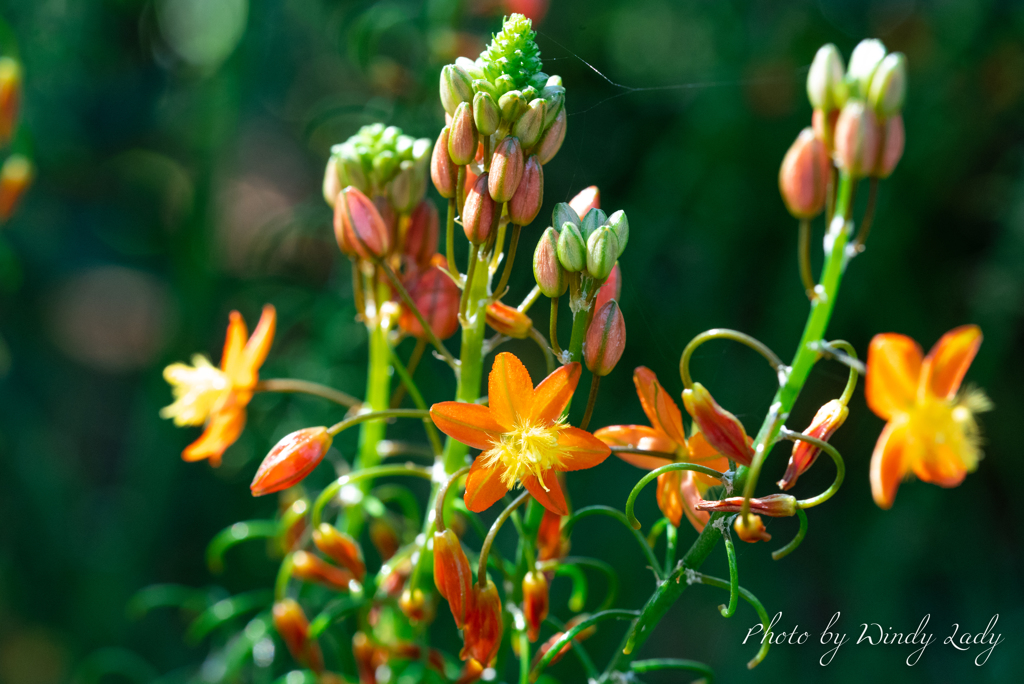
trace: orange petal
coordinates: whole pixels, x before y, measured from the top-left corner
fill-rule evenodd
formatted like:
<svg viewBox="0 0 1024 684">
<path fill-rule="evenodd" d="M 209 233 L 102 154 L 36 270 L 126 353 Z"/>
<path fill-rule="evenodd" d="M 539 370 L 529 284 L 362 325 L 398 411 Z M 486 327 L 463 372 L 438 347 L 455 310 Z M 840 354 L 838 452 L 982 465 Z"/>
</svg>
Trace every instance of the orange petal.
<svg viewBox="0 0 1024 684">
<path fill-rule="evenodd" d="M 506 351 L 496 356 L 489 376 L 488 389 L 488 402 L 495 420 L 506 429 L 512 429 L 515 425 L 524 423 L 530 416 L 534 398 L 534 390 L 532 380 L 526 368 L 516 356 Z"/>
<path fill-rule="evenodd" d="M 664 433 L 678 445 L 682 445 L 686 443 L 680 410 L 658 381 L 656 376 L 650 369 L 641 366 L 634 371 L 634 381 L 643 409 L 654 428 Z"/>
<path fill-rule="evenodd" d="M 241 358 L 248 336 L 248 330 L 242 315 L 237 311 L 232 311 L 229 316 L 229 324 L 226 335 L 221 361 L 221 369 L 231 377 L 235 375 L 241 367 Z"/>
<path fill-rule="evenodd" d="M 573 427 L 567 427 L 557 433 L 557 443 L 561 453 L 559 459 L 558 470 L 565 471 L 581 470 L 593 467 L 604 461 L 611 453 L 608 445 L 590 433 L 581 429 Z"/>
<path fill-rule="evenodd" d="M 481 405 L 462 402 L 442 402 L 433 405 L 430 410 L 430 415 L 436 427 L 449 436 L 471 447 L 483 450 L 490 448 L 492 444 L 499 441 L 504 428 L 494 420 L 491 409 Z"/>
<path fill-rule="evenodd" d="M 702 496 L 696 483 L 696 479 L 691 474 L 690 478 L 684 475 L 680 489 L 683 503 L 683 511 L 687 518 L 698 533 L 702 532 L 710 518 L 710 513 L 696 509 L 697 503 L 701 500 Z"/>
<path fill-rule="evenodd" d="M 927 388 L 934 396 L 944 399 L 952 398 L 956 393 L 982 342 L 982 333 L 977 325 L 964 325 L 947 332 L 932 348 L 925 359 L 921 380 L 927 384 Z"/>
<path fill-rule="evenodd" d="M 681 492 L 682 476 L 680 471 L 669 471 L 658 476 L 657 481 L 656 499 L 660 510 L 677 528 L 680 524 L 683 513 L 684 505 Z"/>
<path fill-rule="evenodd" d="M 883 430 L 875 446 L 870 466 L 870 479 L 874 500 L 879 507 L 886 510 L 892 507 L 898 487 L 908 470 L 907 455 L 907 437 L 908 429 L 905 422 L 889 422 Z"/>
<path fill-rule="evenodd" d="M 868 354 L 865 393 L 867 402 L 872 411 L 881 418 L 888 420 L 897 413 L 905 411 L 915 402 L 922 361 L 922 352 L 920 346 L 911 338 L 898 334 L 891 333 L 876 335 L 871 341 Z"/>
<path fill-rule="evenodd" d="M 968 471 L 963 461 L 954 449 L 948 444 L 934 442 L 930 439 L 926 442 L 920 443 L 912 458 L 907 459 L 914 473 L 920 480 L 948 488 L 960 485 L 966 477 Z"/>
<path fill-rule="evenodd" d="M 624 446 L 638 449 L 668 453 L 672 453 L 677 446 L 667 436 L 648 426 L 634 425 L 621 425 L 600 428 L 593 435 L 610 446 Z M 671 458 L 615 451 L 615 455 L 624 461 L 640 468 L 651 470 L 673 462 Z"/>
<path fill-rule="evenodd" d="M 498 463 L 491 467 L 486 467 L 482 464 L 483 459 L 478 457 L 473 463 L 467 476 L 464 500 L 468 509 L 475 512 L 480 512 L 488 508 L 500 499 L 508 492 L 508 488 L 501 481 L 501 476 L 504 472 L 504 466 Z"/>
<path fill-rule="evenodd" d="M 548 425 L 553 424 L 562 414 L 573 396 L 581 375 L 581 363 L 575 362 L 563 366 L 548 375 L 537 387 L 534 392 L 534 402 L 530 422 Z"/>
<path fill-rule="evenodd" d="M 242 432 L 246 421 L 246 413 L 244 409 L 232 408 L 215 413 L 201 436 L 184 450 L 182 454 L 183 461 L 191 462 L 209 459 L 211 466 L 219 466 L 223 452 L 236 441 Z"/>
<path fill-rule="evenodd" d="M 259 369 L 263 364 L 268 354 L 272 344 L 276 328 L 276 311 L 273 305 L 267 304 L 263 308 L 260 320 L 245 346 L 243 354 L 247 371 L 252 374 L 252 383 L 256 381 Z"/>
<path fill-rule="evenodd" d="M 530 475 L 522 478 L 522 484 L 540 504 L 553 513 L 564 516 L 568 514 L 568 508 L 555 471 L 551 469 L 544 473 L 543 485 L 536 475 Z"/>
</svg>

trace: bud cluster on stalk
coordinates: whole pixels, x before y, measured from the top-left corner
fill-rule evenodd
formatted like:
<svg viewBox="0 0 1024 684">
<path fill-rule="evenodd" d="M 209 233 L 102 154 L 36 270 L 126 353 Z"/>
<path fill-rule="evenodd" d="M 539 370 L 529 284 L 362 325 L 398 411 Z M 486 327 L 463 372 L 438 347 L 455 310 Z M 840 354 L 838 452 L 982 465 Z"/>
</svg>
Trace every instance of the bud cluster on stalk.
<svg viewBox="0 0 1024 684">
<path fill-rule="evenodd" d="M 20 62 L 9 56 L 0 57 L 0 148 L 10 145 L 17 131 L 21 107 L 22 87 L 22 68 Z M 8 220 L 14 213 L 18 204 L 34 178 L 35 172 L 33 163 L 23 154 L 15 153 L 6 158 L 0 168 L 0 222 Z"/>
</svg>

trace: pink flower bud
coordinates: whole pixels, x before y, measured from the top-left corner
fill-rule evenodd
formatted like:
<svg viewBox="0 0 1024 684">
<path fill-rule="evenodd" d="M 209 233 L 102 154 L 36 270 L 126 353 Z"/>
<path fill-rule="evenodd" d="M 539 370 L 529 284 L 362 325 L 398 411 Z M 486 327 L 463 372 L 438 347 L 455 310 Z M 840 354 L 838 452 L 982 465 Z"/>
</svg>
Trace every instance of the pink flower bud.
<svg viewBox="0 0 1024 684">
<path fill-rule="evenodd" d="M 533 222 L 539 213 L 543 202 L 543 194 L 544 186 L 543 169 L 536 155 L 531 155 L 526 162 L 522 178 L 516 192 L 508 203 L 508 209 L 509 219 L 512 223 L 525 226 Z"/>
<path fill-rule="evenodd" d="M 281 439 L 266 456 L 259 468 L 251 485 L 252 496 L 261 496 L 289 488 L 304 479 L 320 462 L 330 447 L 333 439 L 325 427 L 313 427 L 296 431 Z"/>
<path fill-rule="evenodd" d="M 432 180 L 439 194 L 444 198 L 449 199 L 455 196 L 456 191 L 458 167 L 452 160 L 448 152 L 448 145 L 450 128 L 446 125 L 441 131 L 431 153 L 430 172 Z"/>
<path fill-rule="evenodd" d="M 350 583 L 354 580 L 354 575 L 347 570 L 339 568 L 304 550 L 298 550 L 292 556 L 292 576 L 302 581 L 314 583 L 339 591 L 348 591 Z"/>
<path fill-rule="evenodd" d="M 816 136 L 824 145 L 828 153 L 831 155 L 834 149 L 834 140 L 835 128 L 840 112 L 839 108 L 828 111 L 819 109 L 815 109 L 812 114 L 812 126 Z"/>
<path fill-rule="evenodd" d="M 595 311 L 600 310 L 609 300 L 616 300 L 620 299 L 622 279 L 620 266 L 617 261 L 614 267 L 602 286 L 598 289 L 593 307 Z"/>
<path fill-rule="evenodd" d="M 877 118 L 873 110 L 865 106 L 864 102 L 857 100 L 850 100 L 843 108 L 835 126 L 835 157 L 837 165 L 855 178 L 866 176 L 874 170 L 878 157 L 880 132 Z"/>
<path fill-rule="evenodd" d="M 709 444 L 719 453 L 743 465 L 750 465 L 754 454 L 749 438 L 739 420 L 731 413 L 721 407 L 701 384 L 695 382 L 691 389 L 684 390 L 683 395 L 684 406 Z"/>
<path fill-rule="evenodd" d="M 904 150 L 905 134 L 902 114 L 896 114 L 885 121 L 877 165 L 872 175 L 883 179 L 889 177 L 901 158 Z"/>
<path fill-rule="evenodd" d="M 310 667 L 314 672 L 321 672 L 324 668 L 323 656 L 317 641 L 309 638 L 309 623 L 305 614 L 297 602 L 289 598 L 274 603 L 272 613 L 274 626 L 295 660 Z"/>
<path fill-rule="evenodd" d="M 501 206 L 496 204 L 490 195 L 488 187 L 489 179 L 488 174 L 484 173 L 479 177 L 474 185 L 466 194 L 462 215 L 463 228 L 467 238 L 472 244 L 481 244 L 485 242 L 496 227 L 501 214 Z"/>
<path fill-rule="evenodd" d="M 501 602 L 495 584 L 488 578 L 486 585 L 482 588 L 477 584 L 473 584 L 473 596 L 471 608 L 468 612 L 464 633 L 465 641 L 460 657 L 464 660 L 470 656 L 486 667 L 494 660 L 500 645 L 503 628 Z"/>
<path fill-rule="evenodd" d="M 592 209 L 600 208 L 600 193 L 597 185 L 592 185 L 582 190 L 569 201 L 569 206 L 575 210 L 581 221 Z"/>
<path fill-rule="evenodd" d="M 560 149 L 564 141 L 567 128 L 567 114 L 563 106 L 553 121 L 543 133 L 534 151 L 542 165 L 550 162 Z"/>
<path fill-rule="evenodd" d="M 534 253 L 533 268 L 535 279 L 542 293 L 548 297 L 558 297 L 565 293 L 568 285 L 568 278 L 558 259 L 557 252 L 558 233 L 551 227 L 547 227 L 538 242 Z"/>
<path fill-rule="evenodd" d="M 824 208 L 827 187 L 831 166 L 827 151 L 824 145 L 816 136 L 811 127 L 803 129 L 785 155 L 779 171 L 779 188 L 786 207 L 796 219 L 809 219 L 818 215 Z"/>
<path fill-rule="evenodd" d="M 373 260 L 384 257 L 390 249 L 390 240 L 389 231 L 380 213 L 372 201 L 356 188 L 348 186 L 339 193 L 335 205 L 334 228 L 337 241 L 342 251 L 348 254 L 354 254 L 364 259 Z"/>
<path fill-rule="evenodd" d="M 402 247 L 403 254 L 420 268 L 426 268 L 437 251 L 439 236 L 439 216 L 435 205 L 431 201 L 424 199 L 416 207 L 410 216 Z"/>
<path fill-rule="evenodd" d="M 621 358 L 626 342 L 626 328 L 620 308 L 615 300 L 610 300 L 597 310 L 588 328 L 584 342 L 584 359 L 588 370 L 598 376 L 604 376 L 610 373 Z"/>
<path fill-rule="evenodd" d="M 460 292 L 457 286 L 441 267 L 434 266 L 427 269 L 419 274 L 406 285 L 410 296 L 434 334 L 441 339 L 446 339 L 455 333 L 459 328 L 458 315 Z M 415 314 L 403 304 L 398 324 L 401 329 L 412 336 L 422 339 L 426 334 Z"/>
<path fill-rule="evenodd" d="M 458 166 L 466 165 L 473 161 L 476 155 L 478 146 L 478 135 L 473 118 L 472 109 L 469 103 L 464 102 L 458 106 L 453 118 L 449 133 L 448 146 L 448 151 L 452 161 Z"/>
<path fill-rule="evenodd" d="M 467 612 L 471 605 L 473 579 L 469 562 L 462 548 L 459 540 L 451 530 L 447 529 L 443 532 L 435 532 L 433 542 L 434 566 L 434 580 L 439 593 L 447 600 L 457 627 L 461 630 L 465 625 Z"/>
<path fill-rule="evenodd" d="M 501 203 L 508 202 L 513 196 L 518 188 L 523 175 L 524 167 L 524 159 L 522 147 L 518 138 L 507 136 L 497 144 L 491 159 L 491 163 L 488 175 L 488 186 L 491 197 L 496 202 Z"/>
</svg>

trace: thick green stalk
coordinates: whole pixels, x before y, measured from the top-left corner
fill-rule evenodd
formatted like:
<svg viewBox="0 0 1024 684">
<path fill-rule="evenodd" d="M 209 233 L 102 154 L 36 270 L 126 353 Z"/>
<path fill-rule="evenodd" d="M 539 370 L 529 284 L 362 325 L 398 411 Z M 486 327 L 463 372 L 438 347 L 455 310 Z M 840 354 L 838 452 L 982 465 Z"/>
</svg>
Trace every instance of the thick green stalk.
<svg viewBox="0 0 1024 684">
<path fill-rule="evenodd" d="M 391 352 L 387 337 L 387 330 L 378 321 L 369 327 L 370 338 L 367 387 L 364 407 L 371 411 L 382 411 L 388 409 L 390 404 Z M 386 424 L 383 419 L 368 421 L 362 424 L 360 434 L 358 455 L 354 466 L 357 470 L 374 466 L 379 463 L 378 444 L 384 438 Z M 367 482 L 361 486 L 365 491 L 368 486 Z"/>
<path fill-rule="evenodd" d="M 750 467 L 738 467 L 735 481 L 738 486 L 742 485 L 745 497 L 753 494 L 761 467 L 802 389 L 811 369 L 820 356 L 819 344 L 823 341 L 847 261 L 846 248 L 852 229 L 850 218 L 855 181 L 844 173 L 841 177 L 835 212 L 834 226 L 828 226 L 831 249 L 827 252 L 821 280 L 816 289 L 817 297 L 814 301 L 792 364 L 788 372 L 780 373 L 780 386 L 754 442 L 755 457 Z M 626 635 L 622 647 L 609 664 L 601 681 L 611 681 L 614 673 L 628 672 L 635 652 L 644 643 L 659 621 L 688 585 L 687 573 L 694 571 L 702 565 L 720 538 L 725 513 L 714 513 L 709 522 L 687 552 L 674 572 L 657 587 Z"/>
</svg>

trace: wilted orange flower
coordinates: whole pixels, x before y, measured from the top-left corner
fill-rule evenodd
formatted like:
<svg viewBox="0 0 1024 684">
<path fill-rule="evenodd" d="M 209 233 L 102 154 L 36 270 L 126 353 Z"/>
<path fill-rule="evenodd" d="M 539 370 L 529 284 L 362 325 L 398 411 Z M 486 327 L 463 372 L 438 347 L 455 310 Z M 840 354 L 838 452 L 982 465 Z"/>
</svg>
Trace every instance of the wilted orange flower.
<svg viewBox="0 0 1024 684">
<path fill-rule="evenodd" d="M 673 454 L 674 458 L 622 452 L 616 452 L 617 456 L 632 465 L 650 470 L 675 462 L 697 463 L 723 472 L 729 469 L 728 459 L 716 452 L 698 430 L 686 438 L 680 410 L 658 381 L 652 370 L 641 366 L 634 371 L 634 381 L 642 407 L 652 425 L 622 425 L 605 427 L 595 432 L 595 436 L 611 446 L 627 446 L 637 449 Z M 678 527 L 683 513 L 698 531 L 702 531 L 710 517 L 709 513 L 697 510 L 695 506 L 710 487 L 717 485 L 718 481 L 706 475 L 690 471 L 676 471 L 659 475 L 657 493 L 659 508 Z"/>
<path fill-rule="evenodd" d="M 258 379 L 258 371 L 263 363 L 272 344 L 276 321 L 275 308 L 269 304 L 264 306 L 261 318 L 251 337 L 240 313 L 236 311 L 231 312 L 220 368 L 214 367 L 204 355 L 193 355 L 192 366 L 182 363 L 174 363 L 164 369 L 164 378 L 171 384 L 175 402 L 160 411 L 161 418 L 172 418 L 177 426 L 207 424 L 204 433 L 184 450 L 182 456 L 187 462 L 208 459 L 213 467 L 219 466 L 223 452 L 240 436 L 246 420 L 246 409 Z"/>
<path fill-rule="evenodd" d="M 611 453 L 607 445 L 586 431 L 567 425 L 562 415 L 576 388 L 581 372 L 580 363 L 571 363 L 556 370 L 535 388 L 525 366 L 511 353 L 497 354 L 489 378 L 489 406 L 459 402 L 444 402 L 433 405 L 430 414 L 437 427 L 451 437 L 483 452 L 474 460 L 466 480 L 465 502 L 470 510 L 478 512 L 490 507 L 519 482 L 546 508 L 559 515 L 567 515 L 568 508 L 555 472 L 591 468 L 602 462 Z"/>
<path fill-rule="evenodd" d="M 965 325 L 946 333 L 922 360 L 922 348 L 913 340 L 900 334 L 881 334 L 874 337 L 869 347 L 865 393 L 869 407 L 880 417 L 888 421 L 878 440 L 872 457 L 870 474 L 873 496 L 878 506 L 885 509 L 892 507 L 899 483 L 911 473 L 922 480 L 946 487 L 958 486 L 968 473 L 974 470 L 981 455 L 979 430 L 974 414 L 991 409 L 991 403 L 982 391 L 969 389 L 958 393 L 962 381 L 982 341 L 982 333 L 976 325 Z"/>
</svg>

